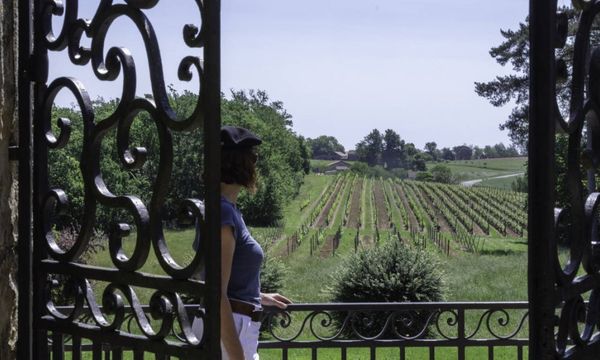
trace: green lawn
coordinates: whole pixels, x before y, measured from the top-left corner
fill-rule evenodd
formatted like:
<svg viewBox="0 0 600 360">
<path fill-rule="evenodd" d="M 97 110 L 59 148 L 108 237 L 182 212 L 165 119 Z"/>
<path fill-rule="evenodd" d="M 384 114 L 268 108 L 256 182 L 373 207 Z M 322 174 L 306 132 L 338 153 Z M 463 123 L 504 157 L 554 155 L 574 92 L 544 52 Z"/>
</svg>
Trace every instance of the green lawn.
<svg viewBox="0 0 600 360">
<path fill-rule="evenodd" d="M 481 187 L 490 187 L 508 190 L 512 190 L 511 186 L 516 179 L 517 181 L 517 178 L 522 178 L 522 176 L 517 176 L 513 177 L 504 178 L 496 179 L 488 179 L 474 185 L 474 186 Z"/>
<path fill-rule="evenodd" d="M 496 176 L 525 172 L 527 157 L 517 157 L 515 158 L 505 158 L 461 161 L 437 162 L 433 162 L 427 163 L 427 168 L 430 169 L 436 165 L 441 164 L 449 167 L 454 175 L 461 181 L 477 179 L 483 179 Z"/>
<path fill-rule="evenodd" d="M 489 237 L 484 239 L 480 255 L 462 252 L 453 243 L 453 255 L 448 257 L 440 253 L 433 243 L 428 243 L 427 250 L 439 257 L 440 269 L 444 275 L 446 301 L 510 301 L 527 299 L 527 269 L 526 242 L 522 239 L 498 238 Z M 328 290 L 332 283 L 332 274 L 341 269 L 345 261 L 355 250 L 354 244 L 355 230 L 343 228 L 342 240 L 334 256 L 321 257 L 318 249 L 314 256 L 310 256 L 309 241 L 303 241 L 295 252 L 281 258 L 288 269 L 282 291 L 296 303 L 329 302 L 331 298 Z M 269 253 L 281 255 L 286 243 L 285 239 L 302 223 L 329 183 L 334 180 L 334 176 L 312 174 L 306 176 L 298 197 L 290 202 L 284 210 L 285 220 L 281 228 L 250 228 L 251 232 Z M 191 259 L 194 234 L 193 228 L 181 231 L 166 231 L 168 247 L 176 260 L 185 266 Z M 367 229 L 361 230 L 361 234 L 373 234 L 372 180 L 365 180 L 362 194 L 363 222 Z M 337 215 L 333 220 L 333 225 L 324 231 L 323 242 L 327 236 L 334 233 L 343 216 L 346 196 L 342 198 Z M 149 273 L 164 275 L 153 252 L 141 271 Z M 395 348 L 376 348 L 377 359 L 399 359 L 399 350 Z M 319 349 L 318 360 L 340 360 L 340 349 Z M 429 359 L 428 349 L 409 348 L 406 359 L 414 360 Z M 495 349 L 495 359 L 510 360 L 516 358 L 515 348 Z M 437 348 L 434 359 L 456 359 L 456 349 L 447 348 Z M 113 267 L 107 250 L 92 258 L 93 265 Z M 348 349 L 348 359 L 370 359 L 369 349 Z M 487 355 L 487 348 L 469 348 L 467 352 L 467 359 L 481 359 Z M 281 350 L 261 350 L 261 360 L 281 359 Z M 290 350 L 289 359 L 311 359 L 310 350 Z M 145 289 L 136 289 L 142 303 L 148 302 L 151 292 Z M 477 326 L 477 316 L 467 316 L 466 322 L 467 330 Z M 123 241 L 125 249 L 132 251 L 135 233 Z M 502 166 L 508 171 L 518 160 L 500 162 L 496 166 Z M 388 241 L 388 231 L 381 230 L 381 241 Z M 98 298 L 106 284 L 98 283 Z M 463 168 L 481 169 L 469 164 L 459 164 Z M 358 247 L 375 246 L 372 239 L 370 243 L 361 243 Z M 125 353 L 124 359 L 132 358 Z M 309 235 L 317 230 L 311 229 Z M 345 194 L 341 190 L 339 196 Z"/>
</svg>

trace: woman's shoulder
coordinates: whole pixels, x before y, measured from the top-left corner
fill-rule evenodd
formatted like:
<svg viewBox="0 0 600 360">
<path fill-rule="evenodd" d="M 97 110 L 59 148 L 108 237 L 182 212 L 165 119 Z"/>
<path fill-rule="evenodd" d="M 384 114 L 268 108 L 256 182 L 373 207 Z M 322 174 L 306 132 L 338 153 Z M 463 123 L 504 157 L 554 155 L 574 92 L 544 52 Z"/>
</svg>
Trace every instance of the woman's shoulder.
<svg viewBox="0 0 600 360">
<path fill-rule="evenodd" d="M 225 199 L 221 199 L 221 216 L 223 221 L 226 220 L 233 220 L 239 218 L 238 210 L 237 210 L 236 206 L 227 200 Z"/>
</svg>

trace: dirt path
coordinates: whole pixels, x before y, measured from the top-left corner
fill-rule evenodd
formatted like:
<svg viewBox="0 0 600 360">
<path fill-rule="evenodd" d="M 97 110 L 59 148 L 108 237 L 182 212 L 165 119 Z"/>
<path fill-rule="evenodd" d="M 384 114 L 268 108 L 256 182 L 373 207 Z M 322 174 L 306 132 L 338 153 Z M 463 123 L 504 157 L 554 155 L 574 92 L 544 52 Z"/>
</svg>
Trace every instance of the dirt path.
<svg viewBox="0 0 600 360">
<path fill-rule="evenodd" d="M 334 235 L 328 235 L 323 245 L 320 250 L 320 257 L 322 258 L 326 258 L 331 256 L 333 252 L 333 243 Z"/>
<path fill-rule="evenodd" d="M 487 236 L 487 235 L 481 228 L 477 223 L 473 222 L 473 234 L 479 236 Z"/>
<path fill-rule="evenodd" d="M 382 184 L 380 180 L 379 180 L 374 183 L 373 189 L 375 205 L 377 213 L 378 224 L 380 229 L 389 229 L 389 225 L 390 221 L 389 216 L 385 203 L 385 196 L 383 192 Z"/>
<path fill-rule="evenodd" d="M 405 194 L 404 193 L 401 186 L 397 184 L 396 185 L 396 190 L 398 193 L 402 201 L 402 204 L 405 208 L 408 215 L 409 220 L 409 224 L 411 228 L 420 230 L 420 227 L 418 222 L 410 206 Z"/>
<path fill-rule="evenodd" d="M 522 237 L 518 234 L 512 229 L 508 227 L 506 227 L 506 236 L 509 237 L 515 237 L 513 238 Z"/>
<path fill-rule="evenodd" d="M 357 228 L 360 220 L 360 205 L 363 183 L 362 178 L 355 187 L 354 187 L 350 204 L 350 211 L 349 213 L 347 227 L 352 228 Z"/>
<path fill-rule="evenodd" d="M 320 228 L 321 228 L 325 227 L 325 223 L 329 212 L 335 201 L 336 197 L 337 197 L 343 182 L 341 180 L 336 186 L 336 187 L 333 191 L 328 201 L 321 212 L 321 213 L 317 218 L 317 219 L 313 225 L 313 227 Z"/>
<path fill-rule="evenodd" d="M 471 187 L 478 183 L 479 183 L 485 180 L 498 179 L 507 178 L 524 175 L 523 171 L 522 173 L 517 173 L 505 175 L 501 175 L 499 176 L 482 179 L 477 179 L 465 181 L 461 182 L 460 184 L 465 187 Z"/>
</svg>

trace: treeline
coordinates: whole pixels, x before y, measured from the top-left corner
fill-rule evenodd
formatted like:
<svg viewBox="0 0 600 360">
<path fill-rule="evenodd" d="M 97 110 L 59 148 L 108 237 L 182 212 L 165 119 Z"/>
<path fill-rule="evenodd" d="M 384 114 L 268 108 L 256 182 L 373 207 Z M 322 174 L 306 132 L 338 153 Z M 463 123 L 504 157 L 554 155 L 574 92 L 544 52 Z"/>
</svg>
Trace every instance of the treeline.
<svg viewBox="0 0 600 360">
<path fill-rule="evenodd" d="M 465 144 L 451 147 L 438 148 L 437 143 L 432 141 L 425 144 L 423 150 L 417 149 L 415 145 L 402 139 L 394 130 L 388 129 L 382 134 L 378 129 L 374 129 L 356 145 L 356 159 L 348 159 L 362 161 L 371 166 L 380 165 L 390 169 L 402 168 L 403 169 L 422 170 L 426 161 L 490 159 L 523 156 L 514 145 L 507 146 L 502 143 L 482 147 Z M 306 142 L 310 149 L 313 159 L 335 159 L 335 152 L 345 152 L 344 148 L 334 136 L 322 135 L 314 139 L 307 138 Z"/>
<path fill-rule="evenodd" d="M 513 145 L 507 147 L 502 142 L 492 146 L 488 145 L 482 148 L 478 146 L 468 145 L 464 144 L 450 148 L 446 147 L 438 150 L 436 142 L 427 142 L 423 151 L 429 156 L 429 160 L 437 161 L 444 160 L 465 160 L 488 159 L 496 158 L 517 157 L 522 155 L 517 148 Z"/>
<path fill-rule="evenodd" d="M 291 118 L 280 101 L 271 101 L 265 91 L 232 91 L 231 98 L 222 98 L 222 121 L 224 125 L 233 125 L 245 127 L 253 131 L 265 141 L 259 148 L 258 170 L 259 174 L 258 191 L 253 197 L 243 192 L 239 199 L 239 205 L 245 215 L 245 221 L 251 225 L 262 226 L 277 224 L 283 217 L 283 208 L 288 199 L 296 195 L 309 168 L 309 150 L 304 139 L 293 132 Z M 116 195 L 138 195 L 148 206 L 159 170 L 160 152 L 160 140 L 156 124 L 146 112 L 140 112 L 133 121 L 128 139 L 130 148 L 144 148 L 147 153 L 141 166 L 129 170 L 125 168 L 119 155 L 115 130 L 110 131 L 102 141 L 100 157 L 102 176 L 109 190 Z M 49 182 L 51 187 L 64 189 L 69 198 L 69 208 L 57 221 L 58 227 L 79 227 L 84 209 L 84 186 L 80 168 L 80 160 L 85 163 L 86 159 L 80 159 L 83 142 L 83 126 L 79 110 L 73 107 L 55 107 L 53 111 L 53 119 L 65 118 L 71 121 L 69 141 L 64 148 L 49 151 Z M 177 211 L 184 198 L 203 198 L 202 173 L 203 169 L 203 151 L 202 128 L 186 133 L 172 132 L 174 153 L 173 164 L 167 196 L 162 211 L 162 218 L 169 226 L 176 226 Z M 96 211 L 96 227 L 105 231 L 117 222 L 133 222 L 125 211 L 99 206 Z M 180 93 L 171 89 L 171 105 L 179 116 L 183 117 L 191 115 L 197 102 L 197 95 L 189 92 Z M 97 99 L 93 104 L 96 124 L 112 115 L 118 104 L 118 100 Z M 53 125 L 54 133 L 59 133 L 57 126 Z"/>
<path fill-rule="evenodd" d="M 388 129 L 382 134 L 379 130 L 374 129 L 362 140 L 356 145 L 356 152 L 357 160 L 367 163 L 370 166 L 380 165 L 387 169 L 407 169 L 421 171 L 427 170 L 425 163 L 428 159 L 425 153 L 416 148 L 414 144 L 405 142 L 394 130 Z"/>
</svg>

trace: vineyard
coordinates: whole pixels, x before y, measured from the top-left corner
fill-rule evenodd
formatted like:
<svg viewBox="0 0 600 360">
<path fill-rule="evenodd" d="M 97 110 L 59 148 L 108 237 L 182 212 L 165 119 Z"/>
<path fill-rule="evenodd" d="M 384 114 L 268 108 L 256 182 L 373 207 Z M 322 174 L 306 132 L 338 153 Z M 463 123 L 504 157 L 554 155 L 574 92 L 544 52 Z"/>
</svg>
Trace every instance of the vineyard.
<svg viewBox="0 0 600 360">
<path fill-rule="evenodd" d="M 300 199 L 299 215 L 294 216 L 294 226 L 282 235 L 277 253 L 281 256 L 289 256 L 302 248 L 311 256 L 328 257 L 334 255 L 342 242 L 348 242 L 355 251 L 362 247 L 389 240 L 408 241 L 415 245 L 424 247 L 433 246 L 448 257 L 458 252 L 479 253 L 484 246 L 487 238 L 526 238 L 527 219 L 525 194 L 485 187 L 467 188 L 462 186 L 404 180 L 367 178 L 350 173 L 328 176 L 319 194 L 312 199 L 308 198 Z"/>
</svg>

